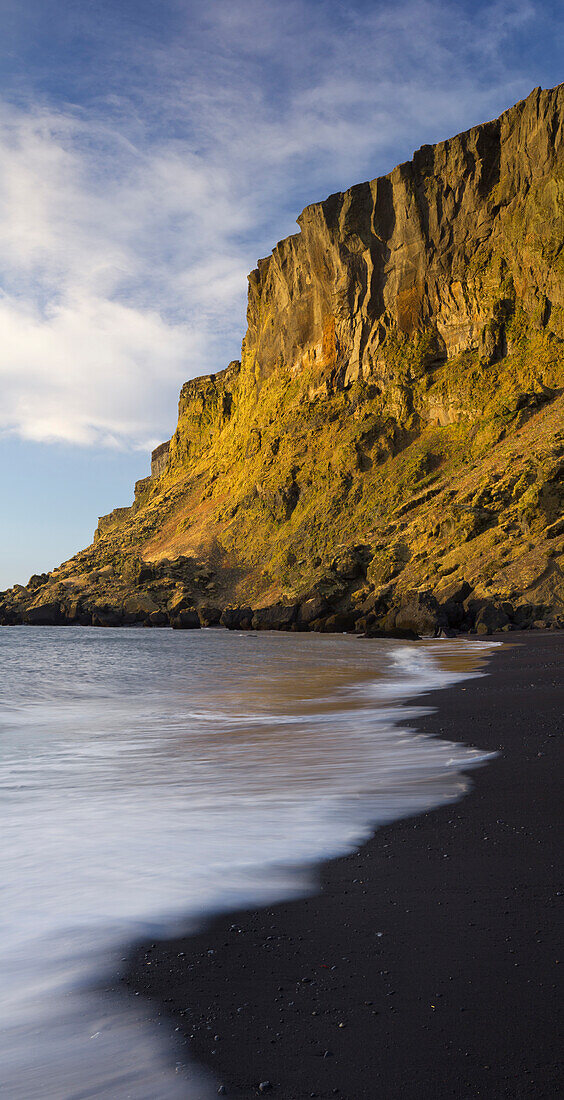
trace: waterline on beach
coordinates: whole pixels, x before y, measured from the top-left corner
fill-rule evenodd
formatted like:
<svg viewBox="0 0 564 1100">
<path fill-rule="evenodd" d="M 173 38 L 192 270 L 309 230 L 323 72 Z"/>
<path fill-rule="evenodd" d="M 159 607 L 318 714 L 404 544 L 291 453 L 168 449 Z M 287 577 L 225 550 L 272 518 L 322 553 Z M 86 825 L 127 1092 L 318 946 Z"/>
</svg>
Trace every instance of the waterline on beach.
<svg viewBox="0 0 564 1100">
<path fill-rule="evenodd" d="M 2 725 L 4 751 L 1 769 L 7 890 L 4 931 L 7 1044 L 2 1083 L 8 1097 L 146 1097 L 207 1096 L 208 1085 L 191 1074 L 189 1086 L 168 1069 L 168 1039 L 151 1022 L 149 1009 L 94 992 L 91 985 L 104 974 L 111 986 L 129 941 L 169 934 L 211 912 L 301 894 L 314 883 L 314 864 L 360 843 L 378 825 L 461 797 L 469 782 L 464 772 L 488 757 L 475 749 L 414 734 L 402 724 L 426 712 L 417 697 L 477 674 L 491 644 L 464 640 L 416 643 L 365 641 L 353 637 L 270 634 L 237 636 L 218 631 L 197 632 L 8 628 L 0 635 L 5 676 Z"/>
</svg>

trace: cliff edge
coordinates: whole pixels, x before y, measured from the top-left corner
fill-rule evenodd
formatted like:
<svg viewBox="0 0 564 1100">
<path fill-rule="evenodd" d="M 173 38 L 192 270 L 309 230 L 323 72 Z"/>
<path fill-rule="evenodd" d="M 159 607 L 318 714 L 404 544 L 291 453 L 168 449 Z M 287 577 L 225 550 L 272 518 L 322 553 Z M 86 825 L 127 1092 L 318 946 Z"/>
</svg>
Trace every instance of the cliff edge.
<svg viewBox="0 0 564 1100">
<path fill-rule="evenodd" d="M 300 232 L 280 242 L 249 276 L 247 323 L 240 362 L 182 386 L 176 431 L 153 454 L 151 475 L 136 484 L 134 503 L 100 519 L 92 545 L 55 570 L 0 595 L 0 621 L 111 624 L 129 623 L 242 626 L 428 633 L 460 629 L 481 631 L 564 624 L 564 90 L 536 90 L 498 118 L 419 152 L 390 173 L 307 207 L 298 219 Z"/>
</svg>

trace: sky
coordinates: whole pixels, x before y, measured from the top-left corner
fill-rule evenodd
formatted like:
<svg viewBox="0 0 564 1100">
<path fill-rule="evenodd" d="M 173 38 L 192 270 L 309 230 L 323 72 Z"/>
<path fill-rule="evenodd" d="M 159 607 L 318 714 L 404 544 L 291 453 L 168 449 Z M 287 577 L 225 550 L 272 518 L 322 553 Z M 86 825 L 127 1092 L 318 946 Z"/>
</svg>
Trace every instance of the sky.
<svg viewBox="0 0 564 1100">
<path fill-rule="evenodd" d="M 538 86 L 551 87 L 563 80 L 564 6 L 560 0 L 51 0 L 0 0 L 0 491 L 1 497 L 0 590 L 51 568 L 91 542 L 98 515 L 131 502 L 134 481 L 149 472 L 149 451 L 174 431 L 179 388 L 187 378 L 221 369 L 238 356 L 245 326 L 246 275 L 278 240 L 296 231 L 295 219 L 306 204 L 389 171 L 423 144 L 441 140 L 500 113 Z"/>
</svg>

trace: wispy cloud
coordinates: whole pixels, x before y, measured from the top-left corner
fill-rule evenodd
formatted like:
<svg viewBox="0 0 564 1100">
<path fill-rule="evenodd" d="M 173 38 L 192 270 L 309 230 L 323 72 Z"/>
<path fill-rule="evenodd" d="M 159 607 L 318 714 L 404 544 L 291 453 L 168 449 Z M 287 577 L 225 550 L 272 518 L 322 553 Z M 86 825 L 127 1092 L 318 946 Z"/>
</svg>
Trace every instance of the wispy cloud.
<svg viewBox="0 0 564 1100">
<path fill-rule="evenodd" d="M 22 89 L 6 98 L 0 116 L 0 248 L 2 263 L 0 374 L 2 389 L 0 429 L 29 439 L 144 447 L 170 429 L 179 384 L 188 376 L 220 368 L 237 353 L 243 331 L 246 273 L 280 237 L 295 230 L 294 220 L 304 203 L 389 169 L 424 141 L 436 140 L 494 114 L 531 89 L 528 73 L 514 70 L 506 56 L 506 44 L 535 18 L 536 6 L 529 0 L 501 0 L 472 9 L 451 0 L 400 0 L 396 3 L 317 4 L 311 0 L 213 0 L 205 5 L 166 0 L 170 29 L 143 28 L 133 18 L 111 26 L 85 21 L 79 30 L 95 55 L 104 81 L 74 73 L 73 96 Z"/>
</svg>

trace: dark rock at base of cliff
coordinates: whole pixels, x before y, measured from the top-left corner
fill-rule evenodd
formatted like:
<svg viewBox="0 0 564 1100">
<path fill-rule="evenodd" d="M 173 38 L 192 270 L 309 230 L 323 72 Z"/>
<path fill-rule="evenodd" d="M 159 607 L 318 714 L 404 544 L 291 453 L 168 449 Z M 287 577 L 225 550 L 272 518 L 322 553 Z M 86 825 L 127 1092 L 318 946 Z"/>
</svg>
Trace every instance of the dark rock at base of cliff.
<svg viewBox="0 0 564 1100">
<path fill-rule="evenodd" d="M 298 612 L 298 604 L 278 604 L 276 605 L 255 609 L 251 625 L 253 630 L 290 630 Z"/>
<path fill-rule="evenodd" d="M 145 625 L 152 627 L 164 627 L 169 625 L 169 616 L 163 610 L 158 610 L 150 613 L 146 621 Z"/>
<path fill-rule="evenodd" d="M 19 625 L 23 624 L 23 617 L 20 611 L 10 607 L 0 606 L 0 625 L 4 626 Z"/>
<path fill-rule="evenodd" d="M 180 611 L 177 615 L 171 618 L 171 627 L 176 630 L 189 629 L 200 629 L 201 626 L 200 619 L 196 610 L 192 609 L 185 609 Z"/>
<path fill-rule="evenodd" d="M 462 628 L 466 615 L 464 602 L 470 596 L 472 589 L 470 584 L 465 580 L 455 579 L 435 589 L 433 594 L 439 603 L 449 628 L 457 630 Z"/>
<path fill-rule="evenodd" d="M 218 626 L 220 623 L 222 613 L 220 608 L 212 606 L 202 606 L 197 609 L 197 613 L 199 617 L 201 627 L 209 627 Z"/>
<path fill-rule="evenodd" d="M 499 631 L 511 626 L 514 618 L 514 610 L 511 604 L 494 599 L 473 599 L 469 598 L 464 601 L 463 607 L 465 612 L 462 624 L 464 629 L 474 631 L 480 634 L 489 634 L 495 631 Z"/>
<path fill-rule="evenodd" d="M 92 625 L 92 614 L 88 611 L 84 611 L 74 614 L 67 619 L 69 625 L 86 626 Z M 119 625 L 123 625 L 121 621 Z"/>
<path fill-rule="evenodd" d="M 79 625 L 88 626 L 92 624 L 92 613 L 90 608 L 84 600 L 79 597 L 71 600 L 64 605 L 63 612 L 65 619 L 69 625 Z"/>
<path fill-rule="evenodd" d="M 66 621 L 59 602 L 51 602 L 27 609 L 23 615 L 23 620 L 26 624 L 33 625 L 63 625 Z"/>
<path fill-rule="evenodd" d="M 506 610 L 502 606 L 494 604 L 487 604 L 478 611 L 476 616 L 475 625 L 476 632 L 480 634 L 489 634 L 495 631 L 501 630 L 509 624 L 510 620 Z"/>
<path fill-rule="evenodd" d="M 465 617 L 464 610 L 461 603 L 454 601 L 448 601 L 440 605 L 444 613 L 448 626 L 442 629 L 458 630 L 462 629 Z"/>
<path fill-rule="evenodd" d="M 335 633 L 354 632 L 356 625 L 356 615 L 352 612 L 343 611 L 336 612 L 318 620 L 311 624 L 310 629 L 324 633 Z"/>
<path fill-rule="evenodd" d="M 171 621 L 181 612 L 185 610 L 194 610 L 194 597 L 192 591 L 189 589 L 180 588 L 173 593 L 166 605 L 169 613 L 169 617 Z"/>
<path fill-rule="evenodd" d="M 412 629 L 401 628 L 381 629 L 374 627 L 366 630 L 361 636 L 369 639 L 386 638 L 393 638 L 407 640 L 420 640 L 420 635 Z"/>
<path fill-rule="evenodd" d="M 103 609 L 97 609 L 92 612 L 92 626 L 105 627 L 117 627 L 125 625 L 123 614 L 120 613 L 116 608 L 109 608 Z"/>
<path fill-rule="evenodd" d="M 230 630 L 246 630 L 251 628 L 253 616 L 253 610 L 248 607 L 228 608 L 223 611 L 220 618 L 220 624 Z"/>
<path fill-rule="evenodd" d="M 377 628 L 381 628 L 382 622 L 394 602 L 394 585 L 386 585 L 370 593 L 366 600 L 359 608 L 357 612 L 356 629 L 358 633 L 364 633 Z"/>
<path fill-rule="evenodd" d="M 513 618 L 517 629 L 530 629 L 534 627 L 534 623 L 538 621 L 542 621 L 552 617 L 550 610 L 546 605 L 540 604 L 523 603 L 518 605 L 514 610 Z"/>
<path fill-rule="evenodd" d="M 311 623 L 321 618 L 327 610 L 329 605 L 328 599 L 324 596 L 314 594 L 306 599 L 299 607 L 294 627 L 298 629 L 307 629 Z"/>
<path fill-rule="evenodd" d="M 123 604 L 122 615 L 125 623 L 148 623 L 153 613 L 161 611 L 162 609 L 153 597 L 150 591 L 143 590 L 134 594 L 128 595 Z"/>
<path fill-rule="evenodd" d="M 448 628 L 449 624 L 444 610 L 431 592 L 422 592 L 416 591 L 401 594 L 401 601 L 390 609 L 380 627 L 389 635 L 391 630 L 404 630 L 411 631 L 418 636 L 436 636 Z"/>
</svg>

